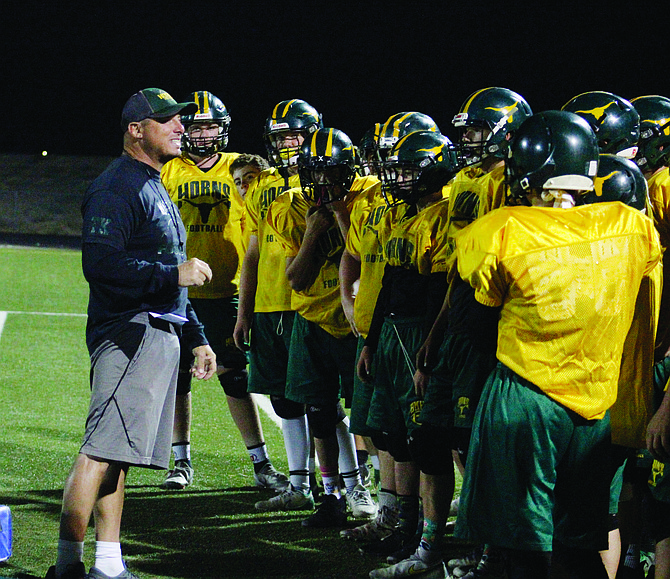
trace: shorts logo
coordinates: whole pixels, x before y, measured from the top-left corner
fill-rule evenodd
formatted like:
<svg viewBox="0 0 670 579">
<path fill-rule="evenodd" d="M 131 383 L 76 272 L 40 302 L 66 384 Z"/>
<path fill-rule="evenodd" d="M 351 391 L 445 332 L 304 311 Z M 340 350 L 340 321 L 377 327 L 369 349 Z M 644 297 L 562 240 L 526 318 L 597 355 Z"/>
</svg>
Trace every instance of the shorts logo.
<svg viewBox="0 0 670 579">
<path fill-rule="evenodd" d="M 469 410 L 469 398 L 465 397 L 459 397 L 457 405 L 458 411 L 458 418 L 465 419 L 466 415 Z"/>
<path fill-rule="evenodd" d="M 652 487 L 656 487 L 657 485 L 663 477 L 664 473 L 664 463 L 655 460 L 654 459 L 650 478 L 648 482 Z"/>
<path fill-rule="evenodd" d="M 418 401 L 411 402 L 409 411 L 411 419 L 414 424 L 420 425 L 421 423 L 419 420 L 420 416 L 423 406 L 423 400 L 416 400 Z"/>
</svg>

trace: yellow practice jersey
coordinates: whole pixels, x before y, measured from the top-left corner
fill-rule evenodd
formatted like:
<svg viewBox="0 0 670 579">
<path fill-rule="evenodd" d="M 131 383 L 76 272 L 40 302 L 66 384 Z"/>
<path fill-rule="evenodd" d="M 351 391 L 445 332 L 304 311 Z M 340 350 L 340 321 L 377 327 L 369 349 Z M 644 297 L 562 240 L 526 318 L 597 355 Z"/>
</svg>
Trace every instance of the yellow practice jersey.
<svg viewBox="0 0 670 579">
<path fill-rule="evenodd" d="M 450 254 L 456 248 L 453 239 L 456 233 L 471 223 L 478 217 L 504 205 L 504 166 L 497 167 L 488 173 L 484 173 L 478 164 L 461 170 L 455 177 L 451 185 L 449 208 L 449 220 L 448 233 Z"/>
<path fill-rule="evenodd" d="M 660 261 L 661 251 L 658 235 L 650 219 L 636 210 L 615 201 L 566 209 L 527 207 L 504 207 L 481 217 L 456 236 L 458 270 L 462 278 L 474 287 L 476 299 L 485 305 L 502 307 L 498 331 L 497 356 L 502 363 L 543 390 L 550 397 L 588 419 L 601 418 L 615 400 L 624 343 L 630 327 L 641 282 Z"/>
<path fill-rule="evenodd" d="M 363 337 L 367 336 L 376 302 L 381 285 L 385 264 L 383 252 L 378 235 L 378 227 L 388 207 L 386 202 L 381 193 L 379 180 L 354 199 L 350 219 L 351 223 L 346 240 L 346 249 L 352 255 L 360 259 L 360 273 L 359 288 L 354 301 L 354 319 L 358 330 Z"/>
<path fill-rule="evenodd" d="M 443 198 L 416 213 L 413 206 L 403 204 L 390 208 L 385 214 L 379 226 L 379 237 L 383 247 L 385 259 L 389 265 L 415 269 L 422 275 L 446 271 L 447 267 L 448 249 L 447 234 L 449 199 Z"/>
<path fill-rule="evenodd" d="M 247 214 L 245 224 L 248 234 L 257 237 L 259 250 L 258 277 L 255 299 L 255 312 L 265 312 L 286 311 L 291 310 L 291 289 L 285 274 L 286 256 L 282 245 L 267 222 L 266 217 L 270 206 L 277 196 L 289 189 L 299 187 L 300 182 L 298 175 L 284 177 L 276 167 L 262 172 L 250 187 L 245 197 Z"/>
<path fill-rule="evenodd" d="M 164 165 L 161 174 L 161 179 L 172 199 L 179 209 L 187 234 L 186 250 L 188 258 L 196 257 L 208 263 L 212 271 L 212 281 L 200 287 L 189 287 L 189 298 L 224 298 L 238 294 L 240 264 L 244 255 L 242 224 L 244 212 L 244 202 L 237 192 L 229 168 L 238 153 L 220 153 L 217 163 L 207 171 L 200 170 L 191 159 L 185 156 L 173 159 Z"/>
<path fill-rule="evenodd" d="M 333 224 L 319 239 L 318 259 L 321 264 L 319 274 L 314 282 L 308 289 L 299 292 L 293 291 L 291 301 L 293 309 L 306 319 L 317 324 L 326 331 L 337 338 L 342 338 L 350 333 L 351 329 L 342 309 L 339 286 L 339 261 L 344 248 L 344 241 L 337 224 L 333 218 Z M 305 218 L 307 210 L 314 204 L 304 197 L 301 187 L 286 191 L 277 197 L 270 207 L 267 216 L 267 221 L 284 247 L 285 257 L 295 257 L 300 249 L 306 228 Z M 361 187 L 372 182 L 369 178 L 356 178 L 345 201 L 350 212 L 356 196 L 362 192 Z"/>
</svg>

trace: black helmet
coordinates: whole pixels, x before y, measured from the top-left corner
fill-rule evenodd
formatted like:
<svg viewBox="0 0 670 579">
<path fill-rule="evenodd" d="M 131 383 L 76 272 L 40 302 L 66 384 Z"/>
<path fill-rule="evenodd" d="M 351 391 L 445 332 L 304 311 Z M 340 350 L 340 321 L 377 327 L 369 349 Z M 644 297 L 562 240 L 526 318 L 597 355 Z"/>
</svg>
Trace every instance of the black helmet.
<svg viewBox="0 0 670 579">
<path fill-rule="evenodd" d="M 594 189 L 582 197 L 584 203 L 593 203 L 613 201 L 619 201 L 641 211 L 645 210 L 648 191 L 647 182 L 639 167 L 632 161 L 616 155 L 608 154 L 601 154 L 599 160 L 598 174 L 594 181 Z"/>
<path fill-rule="evenodd" d="M 277 137 L 286 132 L 297 132 L 301 134 L 304 141 L 308 140 L 309 135 L 315 132 L 318 128 L 323 127 L 321 116 L 316 109 L 303 100 L 297 99 L 283 100 L 275 106 L 271 115 L 265 120 L 264 139 L 269 158 L 273 165 L 280 167 L 287 167 L 297 163 L 300 146 L 290 147 L 279 147 Z"/>
<path fill-rule="evenodd" d="M 193 114 L 182 115 L 181 119 L 185 129 L 183 137 L 183 144 L 185 151 L 200 157 L 208 157 L 225 149 L 228 143 L 228 135 L 231 119 L 225 106 L 222 101 L 210 92 L 206 91 L 197 91 L 188 95 L 186 100 L 194 101 L 197 105 L 197 109 Z M 200 137 L 190 134 L 189 128 L 198 123 L 214 123 L 219 125 L 219 134 L 214 137 Z"/>
</svg>

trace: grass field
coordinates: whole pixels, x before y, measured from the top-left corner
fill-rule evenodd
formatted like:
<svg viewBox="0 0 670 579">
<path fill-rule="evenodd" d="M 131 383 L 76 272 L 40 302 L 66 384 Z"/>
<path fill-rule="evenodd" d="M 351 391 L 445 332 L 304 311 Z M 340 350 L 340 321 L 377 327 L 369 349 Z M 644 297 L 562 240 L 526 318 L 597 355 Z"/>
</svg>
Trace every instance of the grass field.
<svg viewBox="0 0 670 579">
<path fill-rule="evenodd" d="M 13 515 L 14 555 L 0 567 L 0 576 L 16 578 L 42 577 L 55 558 L 62 486 L 79 446 L 88 404 L 88 356 L 84 341 L 87 286 L 81 274 L 79 251 L 0 247 L 0 313 L 0 322 L 5 320 L 0 335 L 0 503 L 10 506 Z M 130 568 L 141 576 L 192 578 L 218 577 L 241 578 L 362 578 L 381 564 L 377 558 L 360 556 L 356 545 L 338 538 L 338 530 L 308 530 L 299 526 L 306 513 L 255 513 L 253 503 L 269 494 L 252 488 L 252 465 L 226 408 L 218 380 L 194 385 L 193 405 L 192 454 L 197 477 L 186 491 L 170 492 L 158 490 L 163 472 L 135 468 L 130 470 L 122 530 L 122 549 Z M 261 413 L 266 440 L 276 467 L 287 470 L 280 430 L 265 413 Z M 87 537 L 85 556 L 87 567 L 92 564 L 94 541 L 92 528 Z M 456 552 L 463 548 L 453 543 Z"/>
</svg>

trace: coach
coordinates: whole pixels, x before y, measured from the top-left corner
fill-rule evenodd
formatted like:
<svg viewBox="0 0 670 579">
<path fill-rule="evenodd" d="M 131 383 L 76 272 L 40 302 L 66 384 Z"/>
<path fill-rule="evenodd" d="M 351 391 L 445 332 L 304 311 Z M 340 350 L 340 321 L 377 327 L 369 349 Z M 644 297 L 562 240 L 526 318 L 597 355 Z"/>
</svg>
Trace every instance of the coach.
<svg viewBox="0 0 670 579">
<path fill-rule="evenodd" d="M 57 562 L 46 575 L 55 579 L 84 578 L 83 543 L 91 513 L 95 514 L 96 544 L 95 565 L 87 576 L 95 579 L 135 577 L 125 567 L 121 557 L 120 528 L 126 475 L 130 465 L 166 469 L 169 463 L 179 350 L 179 333 L 196 357 L 192 371 L 197 378 L 208 379 L 216 369 L 215 357 L 187 300 L 187 286 L 201 286 L 211 280 L 211 270 L 203 260 L 185 258 L 185 231 L 178 212 L 161 183 L 160 170 L 167 161 L 179 155 L 183 129 L 179 114 L 195 111 L 195 103 L 177 103 L 164 90 L 149 88 L 132 95 L 123 108 L 124 150 L 90 186 L 83 203 L 82 264 L 90 289 L 86 338 L 91 358 L 91 399 L 83 443 L 64 487 Z"/>
</svg>

